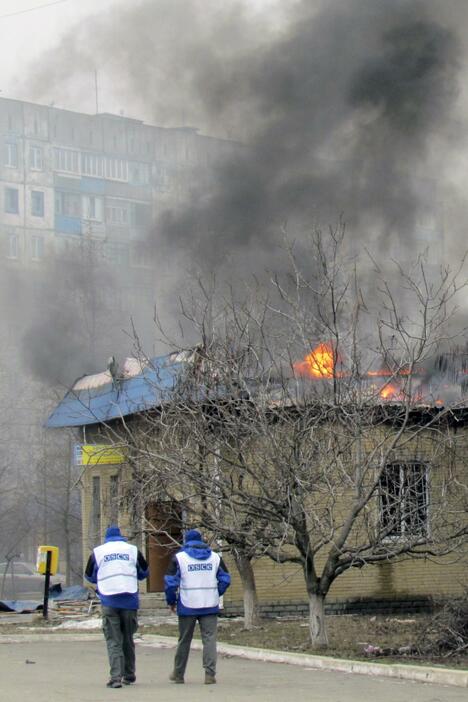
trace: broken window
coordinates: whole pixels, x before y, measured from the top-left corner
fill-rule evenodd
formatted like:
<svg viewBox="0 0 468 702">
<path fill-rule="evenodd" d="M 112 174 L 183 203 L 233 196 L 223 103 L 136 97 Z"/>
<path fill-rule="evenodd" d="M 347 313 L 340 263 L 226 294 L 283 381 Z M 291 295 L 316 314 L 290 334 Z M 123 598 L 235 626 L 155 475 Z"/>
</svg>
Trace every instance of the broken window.
<svg viewBox="0 0 468 702">
<path fill-rule="evenodd" d="M 383 471 L 379 481 L 380 522 L 381 532 L 384 537 L 397 537 L 406 536 L 410 537 L 425 536 L 428 530 L 428 487 L 427 466 L 419 461 L 404 463 L 396 462 L 388 464 Z"/>
</svg>

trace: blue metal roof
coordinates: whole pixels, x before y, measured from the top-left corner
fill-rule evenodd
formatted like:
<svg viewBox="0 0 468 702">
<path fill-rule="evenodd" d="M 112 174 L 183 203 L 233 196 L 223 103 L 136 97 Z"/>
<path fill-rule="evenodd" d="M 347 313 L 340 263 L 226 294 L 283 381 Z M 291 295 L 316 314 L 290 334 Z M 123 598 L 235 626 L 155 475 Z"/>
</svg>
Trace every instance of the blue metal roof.
<svg viewBox="0 0 468 702">
<path fill-rule="evenodd" d="M 48 428 L 80 426 L 105 422 L 157 407 L 169 396 L 186 365 L 184 361 L 174 360 L 174 355 L 153 358 L 135 377 L 123 378 L 116 381 L 109 380 L 95 387 L 88 387 L 84 389 L 73 389 L 68 392 L 49 417 L 46 424 Z M 74 386 L 80 388 L 80 380 Z"/>
</svg>

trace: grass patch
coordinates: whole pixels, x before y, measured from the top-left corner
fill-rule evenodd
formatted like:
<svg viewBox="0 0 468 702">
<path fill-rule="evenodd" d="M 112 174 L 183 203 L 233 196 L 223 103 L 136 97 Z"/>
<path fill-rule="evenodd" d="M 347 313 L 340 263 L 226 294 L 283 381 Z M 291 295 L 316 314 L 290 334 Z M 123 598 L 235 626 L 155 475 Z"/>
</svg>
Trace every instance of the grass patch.
<svg viewBox="0 0 468 702">
<path fill-rule="evenodd" d="M 288 620 L 282 619 L 264 620 L 261 626 L 251 631 L 244 630 L 242 622 L 221 618 L 219 622 L 218 640 L 230 644 L 285 651 L 323 655 L 358 660 L 368 660 L 391 663 L 397 662 L 416 664 L 440 665 L 444 667 L 468 668 L 468 654 L 449 658 L 427 657 L 412 654 L 369 657 L 365 655 L 364 648 L 368 643 L 386 649 L 394 649 L 402 647 L 413 647 L 421 632 L 429 621 L 429 615 L 420 615 L 395 617 L 356 615 L 329 615 L 327 619 L 329 646 L 326 650 L 313 648 L 310 644 L 307 619 Z M 140 628 L 141 633 L 153 633 L 168 636 L 177 636 L 177 628 L 166 624 L 157 626 L 144 626 Z M 200 638 L 198 626 L 194 637 Z"/>
</svg>

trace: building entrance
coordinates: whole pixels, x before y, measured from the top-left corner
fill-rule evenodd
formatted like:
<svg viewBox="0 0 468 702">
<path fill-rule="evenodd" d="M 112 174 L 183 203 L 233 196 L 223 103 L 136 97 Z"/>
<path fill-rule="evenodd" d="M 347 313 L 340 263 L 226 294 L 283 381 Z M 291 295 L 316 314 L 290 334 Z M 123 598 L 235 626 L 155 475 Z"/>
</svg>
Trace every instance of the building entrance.
<svg viewBox="0 0 468 702">
<path fill-rule="evenodd" d="M 182 541 L 182 531 L 181 524 L 182 508 L 166 503 L 153 503 L 147 507 L 146 516 L 149 525 L 147 543 L 147 559 L 149 567 L 148 592 L 164 592 L 164 576 L 174 553 L 179 549 L 179 545 Z"/>
</svg>

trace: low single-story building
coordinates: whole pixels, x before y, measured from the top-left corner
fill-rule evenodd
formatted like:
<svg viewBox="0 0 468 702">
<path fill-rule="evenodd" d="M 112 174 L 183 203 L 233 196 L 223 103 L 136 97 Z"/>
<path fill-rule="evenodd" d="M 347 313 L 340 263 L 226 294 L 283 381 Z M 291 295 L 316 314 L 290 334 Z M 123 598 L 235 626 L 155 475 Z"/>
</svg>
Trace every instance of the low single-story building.
<svg viewBox="0 0 468 702">
<path fill-rule="evenodd" d="M 102 373 L 80 378 L 51 414 L 47 424 L 50 429 L 71 428 L 76 431 L 75 461 L 82 469 L 83 554 L 85 562 L 90 550 L 101 541 L 108 524 L 118 522 L 130 537 L 135 539 L 146 554 L 150 565 L 150 578 L 144 586 L 147 592 L 162 592 L 164 573 L 172 554 L 182 539 L 180 520 L 171 522 L 171 512 L 164 501 L 147 504 L 142 515 L 128 498 L 132 490 L 136 457 L 127 443 L 129 427 L 167 401 L 188 358 L 176 353 L 144 361 L 128 358 L 119 374 L 113 367 Z M 427 606 L 431 598 L 446 598 L 459 595 L 467 585 L 468 550 L 465 543 L 454 552 L 441 558 L 402 558 L 384 560 L 370 567 L 352 568 L 334 581 L 327 602 L 329 611 L 352 611 L 365 610 L 395 611 L 405 609 L 413 611 Z M 468 498 L 468 410 L 457 406 L 446 418 L 447 448 L 433 466 L 433 441 L 419 436 L 416 446 L 408 443 L 404 453 L 395 456 L 386 474 L 386 491 L 399 490 L 409 471 L 412 483 L 406 483 L 406 499 L 417 505 L 418 527 L 430 528 L 431 492 L 439 490 L 440 482 L 433 478 L 434 471 L 448 471 L 465 492 L 464 509 L 460 512 L 461 528 L 466 527 Z M 266 614 L 306 612 L 308 607 L 303 574 L 300 565 L 288 563 L 280 564 L 264 556 L 254 562 L 256 584 L 261 610 Z M 225 597 L 226 613 L 239 612 L 242 606 L 242 585 L 232 562 L 233 583 Z M 403 506 L 400 517 L 403 527 L 406 519 Z M 381 500 L 379 509 L 386 510 Z"/>
</svg>

